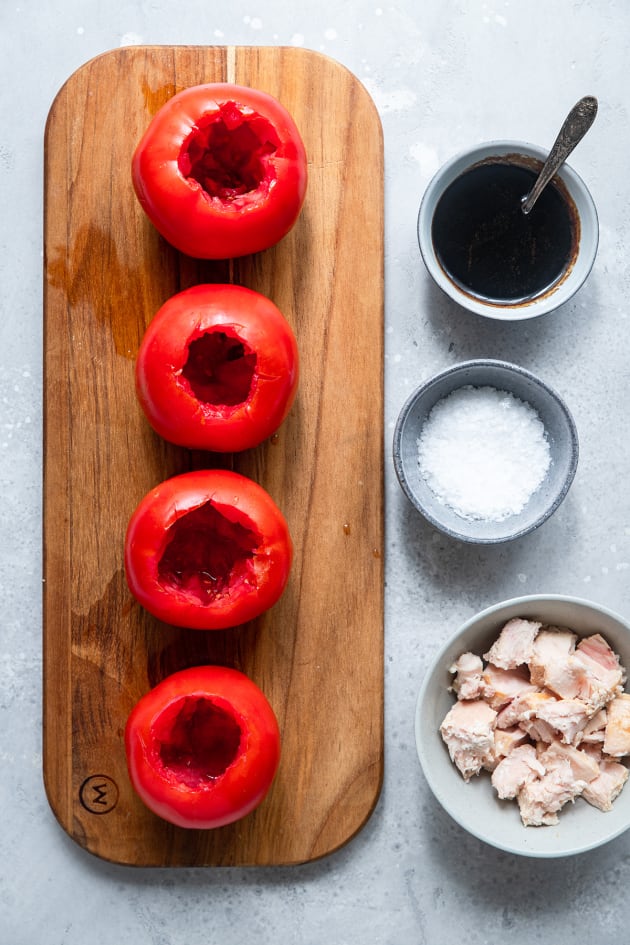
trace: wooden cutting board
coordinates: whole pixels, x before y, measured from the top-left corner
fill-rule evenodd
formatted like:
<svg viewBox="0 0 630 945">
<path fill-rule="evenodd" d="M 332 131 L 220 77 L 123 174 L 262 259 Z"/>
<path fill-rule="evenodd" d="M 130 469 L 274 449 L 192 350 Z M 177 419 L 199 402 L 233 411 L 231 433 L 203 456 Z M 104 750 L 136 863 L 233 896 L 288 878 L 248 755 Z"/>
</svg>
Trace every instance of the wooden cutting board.
<svg viewBox="0 0 630 945">
<path fill-rule="evenodd" d="M 365 89 L 344 67 L 319 54 L 298 48 L 128 47 L 103 54 L 72 75 L 53 102 L 45 133 L 44 774 L 49 803 L 62 826 L 79 844 L 102 858 L 126 864 L 170 866 L 295 864 L 323 856 L 344 844 L 365 824 L 379 796 L 383 764 L 383 150 L 379 117 Z M 151 116 L 181 88 L 210 81 L 233 81 L 272 93 L 289 109 L 302 133 L 309 158 L 309 190 L 299 223 L 279 245 L 258 255 L 227 262 L 199 262 L 176 253 L 153 229 L 134 198 L 130 177 L 131 154 Z M 289 417 L 275 436 L 254 450 L 229 457 L 189 452 L 162 442 L 144 420 L 134 395 L 134 358 L 147 323 L 167 297 L 197 282 L 233 281 L 265 293 L 280 307 L 295 331 L 301 355 L 301 387 Z M 296 548 L 290 583 L 279 604 L 256 622 L 225 632 L 186 631 L 161 624 L 142 610 L 127 590 L 123 567 L 123 540 L 128 520 L 139 499 L 158 482 L 185 469 L 228 465 L 263 484 L 286 514 Z M 136 797 L 128 781 L 123 744 L 124 724 L 133 704 L 168 672 L 205 662 L 235 666 L 251 676 L 267 694 L 280 722 L 284 755 L 273 788 L 257 812 L 216 832 L 177 829 L 151 814 Z"/>
</svg>

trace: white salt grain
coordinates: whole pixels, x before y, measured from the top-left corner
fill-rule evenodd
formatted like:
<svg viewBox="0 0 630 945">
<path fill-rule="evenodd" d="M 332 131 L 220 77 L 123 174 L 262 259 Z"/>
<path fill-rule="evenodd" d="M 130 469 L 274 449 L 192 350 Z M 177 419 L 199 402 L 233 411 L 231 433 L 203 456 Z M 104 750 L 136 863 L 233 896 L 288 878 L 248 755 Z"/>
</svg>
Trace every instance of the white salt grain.
<svg viewBox="0 0 630 945">
<path fill-rule="evenodd" d="M 436 497 L 463 518 L 501 521 L 520 512 L 544 480 L 551 461 L 549 445 L 543 423 L 532 406 L 508 392 L 489 387 L 464 386 L 437 403 L 427 417 L 418 440 L 418 455 L 421 474 Z"/>
</svg>

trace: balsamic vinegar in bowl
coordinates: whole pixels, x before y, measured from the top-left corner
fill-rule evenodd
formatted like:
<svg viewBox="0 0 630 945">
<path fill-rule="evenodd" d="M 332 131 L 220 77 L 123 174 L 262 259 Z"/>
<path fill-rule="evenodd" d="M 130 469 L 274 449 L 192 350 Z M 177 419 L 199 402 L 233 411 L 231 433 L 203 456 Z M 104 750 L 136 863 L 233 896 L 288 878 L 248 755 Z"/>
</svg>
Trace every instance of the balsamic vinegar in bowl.
<svg viewBox="0 0 630 945">
<path fill-rule="evenodd" d="M 462 290 L 482 299 L 500 304 L 517 304 L 544 294 L 566 274 L 574 259 L 579 237 L 579 221 L 576 210 L 566 191 L 552 181 L 542 193 L 530 214 L 523 214 L 521 200 L 532 188 L 538 172 L 513 160 L 497 159 L 482 162 L 465 171 L 447 187 L 437 204 L 433 217 L 431 232 L 435 253 L 444 271 Z"/>
<path fill-rule="evenodd" d="M 418 240 L 422 257 L 431 278 L 446 295 L 469 311 L 495 320 L 514 321 L 546 315 L 572 298 L 590 274 L 597 253 L 599 234 L 597 212 L 590 192 L 576 172 L 565 162 L 544 189 L 528 215 L 522 212 L 522 200 L 530 191 L 549 153 L 526 142 L 507 140 L 481 143 L 450 159 L 436 173 L 425 190 L 418 214 Z"/>
</svg>

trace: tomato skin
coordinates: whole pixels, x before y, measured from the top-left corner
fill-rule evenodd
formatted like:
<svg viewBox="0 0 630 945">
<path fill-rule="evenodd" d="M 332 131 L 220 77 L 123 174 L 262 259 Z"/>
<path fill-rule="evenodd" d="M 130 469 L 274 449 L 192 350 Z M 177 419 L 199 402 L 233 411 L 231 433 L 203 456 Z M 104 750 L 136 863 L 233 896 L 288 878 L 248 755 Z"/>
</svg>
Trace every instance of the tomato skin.
<svg viewBox="0 0 630 945">
<path fill-rule="evenodd" d="M 173 443 L 190 448 L 220 452 L 240 451 L 257 445 L 276 431 L 290 410 L 298 387 L 299 357 L 295 337 L 286 319 L 272 302 L 258 292 L 237 285 L 205 284 L 194 286 L 169 298 L 153 318 L 142 340 L 136 362 L 136 389 L 139 401 L 149 422 L 159 435 Z M 256 361 L 245 399 L 238 393 L 235 403 L 225 403 L 220 394 L 213 396 L 215 403 L 198 394 L 185 372 L 192 359 L 191 348 L 201 340 L 228 336 L 233 347 L 243 346 Z M 242 356 L 231 360 L 225 359 L 216 368 L 228 380 L 237 375 L 246 359 Z M 206 357 L 209 375 L 215 371 Z"/>
<path fill-rule="evenodd" d="M 292 563 L 293 547 L 286 520 L 269 494 L 251 479 L 230 470 L 200 470 L 174 476 L 155 487 L 140 501 L 129 522 L 125 539 L 125 570 L 129 589 L 141 605 L 155 617 L 171 625 L 203 630 L 227 629 L 253 620 L 275 604 L 285 589 Z"/>
<path fill-rule="evenodd" d="M 125 748 L 130 779 L 135 790 L 147 807 L 163 819 L 183 828 L 213 829 L 245 817 L 263 801 L 274 779 L 280 759 L 280 735 L 276 717 L 270 704 L 258 686 L 246 675 L 234 669 L 218 666 L 199 666 L 173 673 L 142 697 L 129 714 L 125 731 Z M 198 721 L 196 739 L 195 728 L 190 721 L 178 730 L 177 720 L 200 705 L 217 709 L 240 728 L 238 743 L 230 753 L 230 762 L 226 768 L 221 746 L 219 762 L 211 775 L 207 773 L 205 753 L 209 739 Z M 165 746 L 175 758 L 175 764 L 165 758 Z M 184 753 L 185 761 L 177 758 L 177 751 Z M 171 746 L 179 740 L 176 752 Z"/>
<path fill-rule="evenodd" d="M 166 240 L 183 253 L 196 258 L 223 259 L 251 254 L 272 246 L 285 236 L 293 226 L 301 210 L 307 188 L 307 158 L 300 134 L 291 116 L 273 96 L 259 90 L 227 83 L 214 83 L 190 87 L 176 94 L 156 113 L 137 146 L 132 159 L 132 181 L 138 199 L 150 220 Z M 263 174 L 260 182 L 244 192 L 242 187 L 222 194 L 209 194 L 198 180 L 189 175 L 187 155 L 191 140 L 209 123 L 216 122 L 229 135 L 236 114 L 260 136 L 263 147 L 255 162 L 257 174 Z M 234 150 L 234 161 L 240 160 L 238 145 Z"/>
</svg>

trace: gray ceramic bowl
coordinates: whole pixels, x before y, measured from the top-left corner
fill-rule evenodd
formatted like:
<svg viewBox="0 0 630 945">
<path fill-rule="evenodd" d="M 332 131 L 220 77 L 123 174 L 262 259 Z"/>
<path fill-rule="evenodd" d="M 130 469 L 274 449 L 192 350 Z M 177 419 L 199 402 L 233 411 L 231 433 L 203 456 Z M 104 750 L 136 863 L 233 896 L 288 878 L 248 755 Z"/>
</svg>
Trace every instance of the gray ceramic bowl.
<svg viewBox="0 0 630 945">
<path fill-rule="evenodd" d="M 448 669 L 456 658 L 467 650 L 481 655 L 496 638 L 502 626 L 512 617 L 538 619 L 545 623 L 569 627 L 582 637 L 599 631 L 619 655 L 623 665 L 630 668 L 630 626 L 626 620 L 595 603 L 559 595 L 518 597 L 492 606 L 467 621 L 446 643 L 427 670 L 420 689 L 415 716 L 415 737 L 419 759 L 426 779 L 435 797 L 451 817 L 467 831 L 492 846 L 513 853 L 531 857 L 561 857 L 580 853 L 604 844 L 630 828 L 630 781 L 624 788 L 608 813 L 601 812 L 580 798 L 561 809 L 557 826 L 523 827 L 516 802 L 499 800 L 485 772 L 465 782 L 451 761 L 439 731 L 440 724 L 453 703 L 453 694 L 447 690 L 453 678 Z"/>
<path fill-rule="evenodd" d="M 525 369 L 510 363 L 494 360 L 475 360 L 458 364 L 435 376 L 417 389 L 403 406 L 396 424 L 393 442 L 393 457 L 395 469 L 402 489 L 419 512 L 435 527 L 458 540 L 479 543 L 497 543 L 523 536 L 543 523 L 558 507 L 566 495 L 574 478 L 578 459 L 578 439 L 575 424 L 563 400 L 549 386 Z M 427 416 L 436 403 L 457 389 L 468 385 L 479 387 L 488 386 L 509 392 L 535 409 L 545 428 L 550 448 L 551 464 L 545 479 L 521 512 L 499 522 L 466 519 L 438 500 L 421 475 L 419 466 L 417 441 Z"/>
<path fill-rule="evenodd" d="M 452 158 L 435 174 L 424 194 L 418 215 L 418 237 L 421 254 L 427 269 L 436 284 L 452 299 L 470 311 L 494 319 L 513 321 L 536 317 L 552 311 L 571 298 L 588 277 L 596 257 L 599 237 L 599 227 L 596 209 L 592 198 L 582 179 L 565 163 L 557 175 L 573 206 L 579 222 L 576 251 L 568 272 L 549 290 L 527 302 L 503 305 L 477 298 L 456 285 L 443 269 L 436 254 L 432 238 L 432 220 L 438 202 L 449 185 L 464 172 L 477 164 L 493 158 L 503 158 L 507 155 L 518 155 L 520 163 L 534 162 L 540 168 L 548 155 L 547 151 L 537 146 L 518 141 L 491 141 L 474 147 Z"/>
</svg>

